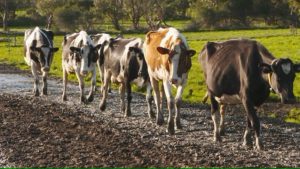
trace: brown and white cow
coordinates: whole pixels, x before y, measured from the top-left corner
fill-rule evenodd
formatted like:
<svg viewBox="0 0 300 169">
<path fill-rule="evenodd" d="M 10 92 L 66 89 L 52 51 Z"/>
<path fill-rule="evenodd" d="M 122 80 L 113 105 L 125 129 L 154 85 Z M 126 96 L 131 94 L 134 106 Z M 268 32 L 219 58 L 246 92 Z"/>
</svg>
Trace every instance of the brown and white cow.
<svg viewBox="0 0 300 169">
<path fill-rule="evenodd" d="M 31 70 L 35 80 L 34 83 L 34 91 L 35 96 L 39 96 L 39 77 L 38 72 L 42 73 L 43 82 L 42 93 L 43 95 L 47 95 L 47 78 L 53 58 L 54 52 L 58 51 L 58 48 L 54 48 L 53 45 L 53 40 L 54 36 L 52 31 L 45 30 L 38 27 L 34 28 L 36 29 L 27 30 L 25 31 L 24 42 L 24 58 L 26 62 L 31 68 Z"/>
<path fill-rule="evenodd" d="M 125 39 L 121 38 L 117 38 L 115 39 L 111 39 L 107 42 L 105 42 L 101 48 L 103 48 L 103 61 L 100 66 L 104 71 L 103 77 L 104 81 L 102 93 L 102 98 L 100 104 L 100 110 L 104 111 L 106 108 L 106 103 L 108 88 L 111 82 L 118 84 L 120 84 L 119 90 L 121 98 L 121 111 L 124 115 L 126 117 L 131 115 L 131 111 L 130 104 L 132 99 L 131 92 L 131 83 L 135 83 L 140 87 L 142 87 L 149 84 L 148 88 L 150 87 L 148 74 L 147 67 L 142 49 L 142 39 L 138 38 Z M 125 107 L 125 91 L 127 91 L 127 104 Z M 148 104 L 148 111 L 150 111 L 150 104 Z"/>
<path fill-rule="evenodd" d="M 186 40 L 184 36 L 180 32 L 174 28 L 160 28 L 159 30 L 155 31 L 148 32 L 144 44 L 144 53 L 148 68 L 148 72 L 150 77 L 151 84 L 154 90 L 154 95 L 157 112 L 156 119 L 156 123 L 161 126 L 164 122 L 161 106 L 161 97 L 159 93 L 159 81 L 162 81 L 164 89 L 165 95 L 167 99 L 169 115 L 168 122 L 168 127 L 167 131 L 171 134 L 175 133 L 174 127 L 181 129 L 180 118 L 180 111 L 181 97 L 185 86 L 187 82 L 188 73 L 192 65 L 191 62 L 191 57 L 195 54 L 195 50 L 190 50 Z M 173 97 L 171 93 L 171 89 L 172 85 L 177 88 L 177 92 L 175 98 L 175 107 Z M 175 120 L 174 117 L 174 107 L 175 109 Z M 176 125 L 174 125 L 174 119 Z"/>
<path fill-rule="evenodd" d="M 94 90 L 96 83 L 96 63 L 98 59 L 97 50 L 102 46 L 100 45 L 94 46 L 93 42 L 89 36 L 84 30 L 80 32 L 65 36 L 62 46 L 63 46 L 62 58 L 63 76 L 63 93 L 62 97 L 63 101 L 67 101 L 66 90 L 68 74 L 75 73 L 77 77 L 79 82 L 80 94 L 80 98 L 81 102 L 85 103 L 86 101 L 91 102 L 94 98 Z M 91 89 L 87 99 L 84 95 L 84 78 L 89 72 L 93 73 L 92 74 L 91 85 Z"/>
<path fill-rule="evenodd" d="M 244 145 L 248 145 L 251 141 L 250 129 L 253 127 L 255 132 L 256 142 L 256 148 L 261 149 L 262 145 L 260 137 L 260 122 L 256 112 L 256 107 L 260 106 L 268 98 L 271 89 L 281 96 L 282 103 L 291 103 L 296 101 L 293 92 L 293 84 L 295 77 L 295 73 L 300 71 L 300 65 L 294 63 L 289 59 L 276 59 L 263 45 L 258 42 L 253 40 L 242 39 L 240 40 L 231 40 L 223 42 L 208 42 L 202 50 L 199 56 L 199 61 L 201 64 L 204 72 L 208 93 L 211 103 L 212 118 L 214 123 L 214 141 L 222 141 L 220 136 L 224 131 L 224 121 L 225 105 L 232 104 L 242 103 L 246 111 L 247 117 L 247 125 L 244 136 Z M 220 103 L 220 112 L 221 116 L 219 125 L 218 120 L 219 118 L 218 109 Z"/>
</svg>

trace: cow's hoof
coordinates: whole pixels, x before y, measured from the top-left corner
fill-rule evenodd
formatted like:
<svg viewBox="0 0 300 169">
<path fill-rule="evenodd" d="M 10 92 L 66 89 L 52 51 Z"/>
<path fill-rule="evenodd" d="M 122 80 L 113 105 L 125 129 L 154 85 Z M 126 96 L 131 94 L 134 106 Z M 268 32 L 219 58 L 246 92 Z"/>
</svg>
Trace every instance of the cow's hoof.
<svg viewBox="0 0 300 169">
<path fill-rule="evenodd" d="M 106 104 L 101 104 L 100 106 L 100 110 L 103 111 L 105 111 L 106 107 Z"/>
<path fill-rule="evenodd" d="M 88 96 L 88 97 L 87 101 L 90 102 L 92 102 L 94 100 L 94 96 L 92 95 Z"/>
<path fill-rule="evenodd" d="M 124 115 L 124 117 L 130 117 L 131 116 L 131 112 L 130 109 L 126 109 Z"/>
<path fill-rule="evenodd" d="M 218 133 L 217 135 L 214 135 L 214 140 L 212 141 L 217 142 L 222 142 L 221 137 Z"/>
<path fill-rule="evenodd" d="M 108 93 L 112 93 L 111 88 L 109 88 L 108 91 Z"/>
<path fill-rule="evenodd" d="M 168 124 L 167 132 L 171 135 L 174 135 L 175 134 L 174 123 L 172 122 Z"/>
<path fill-rule="evenodd" d="M 164 124 L 164 119 L 162 118 L 157 118 L 156 120 L 156 124 L 160 126 Z"/>
<path fill-rule="evenodd" d="M 261 140 L 260 139 L 256 139 L 256 144 L 255 149 L 259 151 L 263 150 L 263 146 Z"/>
<path fill-rule="evenodd" d="M 67 96 L 63 95 L 65 96 L 62 96 L 62 101 L 68 101 Z"/>
<path fill-rule="evenodd" d="M 220 129 L 220 133 L 219 131 L 220 135 L 221 136 L 225 136 L 225 130 L 224 129 Z"/>
<path fill-rule="evenodd" d="M 47 95 L 49 94 L 47 94 L 47 90 L 43 90 L 42 95 L 48 96 Z"/>
<path fill-rule="evenodd" d="M 150 119 L 154 119 L 155 117 L 155 112 L 154 114 L 153 110 L 148 110 L 148 115 Z"/>
<path fill-rule="evenodd" d="M 34 96 L 40 96 L 40 95 L 39 91 L 35 91 L 34 94 Z"/>
<path fill-rule="evenodd" d="M 176 124 L 175 129 L 177 130 L 178 129 L 182 129 L 182 124 L 181 126 L 180 120 L 176 120 Z"/>
</svg>

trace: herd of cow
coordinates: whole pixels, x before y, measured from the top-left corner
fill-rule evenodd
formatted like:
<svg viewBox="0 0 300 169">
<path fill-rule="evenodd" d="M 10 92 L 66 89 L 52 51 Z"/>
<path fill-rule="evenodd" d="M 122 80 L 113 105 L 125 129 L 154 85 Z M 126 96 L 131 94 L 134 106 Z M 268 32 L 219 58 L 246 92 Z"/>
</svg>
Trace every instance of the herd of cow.
<svg viewBox="0 0 300 169">
<path fill-rule="evenodd" d="M 121 97 L 121 111 L 126 116 L 131 116 L 131 82 L 141 87 L 148 87 L 146 96 L 149 118 L 156 118 L 157 125 L 162 125 L 164 121 L 162 110 L 162 97 L 166 96 L 169 115 L 167 131 L 171 134 L 175 134 L 175 129 L 181 129 L 180 116 L 181 96 L 188 79 L 188 73 L 192 65 L 191 58 L 196 52 L 190 49 L 184 36 L 174 28 L 161 28 L 156 31 L 147 32 L 144 43 L 141 38 L 126 39 L 122 37 L 113 38 L 108 34 L 89 35 L 84 31 L 66 35 L 62 43 L 63 92 L 62 97 L 63 102 L 67 100 L 66 90 L 68 74 L 75 73 L 79 82 L 81 102 L 93 102 L 96 80 L 96 69 L 98 65 L 102 85 L 101 89 L 102 97 L 100 103 L 100 110 L 104 111 L 106 107 L 106 100 L 111 82 L 119 84 L 119 90 Z M 260 123 L 256 113 L 256 108 L 264 102 L 272 91 L 278 94 L 281 98 L 282 103 L 292 103 L 296 101 L 293 92 L 293 84 L 296 72 L 300 72 L 300 64 L 294 64 L 290 59 L 284 58 L 276 59 L 263 45 L 256 41 L 247 39 L 235 39 L 222 42 L 207 42 L 199 54 L 199 61 L 202 66 L 207 86 L 207 97 L 211 102 L 211 112 L 214 125 L 214 141 L 221 141 L 220 135 L 224 134 L 224 123 L 225 105 L 242 103 L 246 111 L 247 124 L 244 136 L 244 145 L 249 145 L 251 141 L 250 130 L 255 129 L 256 149 L 262 149 L 260 134 Z M 34 95 L 39 97 L 39 79 L 38 72 L 42 72 L 43 83 L 42 94 L 47 96 L 47 77 L 54 54 L 58 49 L 53 46 L 53 32 L 35 27 L 37 28 L 25 31 L 24 43 L 25 61 L 31 68 L 34 79 Z M 88 98 L 84 94 L 84 83 L 83 78 L 90 72 L 92 73 L 91 86 Z M 151 106 L 152 92 L 153 90 L 156 107 L 156 116 Z M 173 85 L 177 89 L 175 99 L 172 95 L 171 89 Z M 127 94 L 127 101 L 125 104 L 125 90 Z M 159 81 L 163 82 L 160 90 Z M 220 104 L 220 115 L 217 113 Z"/>
</svg>

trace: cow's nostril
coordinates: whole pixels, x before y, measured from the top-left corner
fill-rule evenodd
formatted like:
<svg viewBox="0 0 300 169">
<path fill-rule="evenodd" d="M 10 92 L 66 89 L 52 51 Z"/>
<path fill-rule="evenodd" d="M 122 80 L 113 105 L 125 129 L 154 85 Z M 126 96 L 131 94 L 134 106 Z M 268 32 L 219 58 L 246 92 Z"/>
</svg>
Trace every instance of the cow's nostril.
<svg viewBox="0 0 300 169">
<path fill-rule="evenodd" d="M 178 80 L 176 79 L 171 79 L 171 83 L 173 84 L 177 84 Z"/>
<path fill-rule="evenodd" d="M 87 75 L 87 71 L 81 71 L 81 75 L 83 75 L 83 76 Z"/>
<path fill-rule="evenodd" d="M 46 72 L 49 71 L 49 67 L 44 67 L 43 66 L 42 71 Z"/>
</svg>

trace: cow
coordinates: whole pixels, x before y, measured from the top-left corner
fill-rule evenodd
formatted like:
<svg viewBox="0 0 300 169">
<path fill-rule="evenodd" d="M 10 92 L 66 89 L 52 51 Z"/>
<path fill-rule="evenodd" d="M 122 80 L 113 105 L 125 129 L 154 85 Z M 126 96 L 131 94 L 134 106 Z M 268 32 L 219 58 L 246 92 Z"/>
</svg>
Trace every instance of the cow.
<svg viewBox="0 0 300 169">
<path fill-rule="evenodd" d="M 31 70 L 34 77 L 34 87 L 33 91 L 35 96 L 39 96 L 40 95 L 39 88 L 39 77 L 38 72 L 42 73 L 43 84 L 42 91 L 42 95 L 47 95 L 47 78 L 50 67 L 53 59 L 54 53 L 58 51 L 58 48 L 53 47 L 53 41 L 54 35 L 52 31 L 42 29 L 38 27 L 34 27 L 36 28 L 28 30 L 25 31 L 24 40 L 24 58 L 27 65 L 31 67 Z"/>
<path fill-rule="evenodd" d="M 132 99 L 131 92 L 131 83 L 135 83 L 139 86 L 142 87 L 147 85 L 149 91 L 149 79 L 147 69 L 147 67 L 142 49 L 142 39 L 138 38 L 134 38 L 128 39 L 116 38 L 118 39 L 111 39 L 105 42 L 101 48 L 105 48 L 102 51 L 105 53 L 101 54 L 104 56 L 103 61 L 100 66 L 104 71 L 103 77 L 104 81 L 102 93 L 102 98 L 100 102 L 100 110 L 103 111 L 106 109 L 106 103 L 108 88 L 111 82 L 118 84 L 120 84 L 119 91 L 121 98 L 121 111 L 125 117 L 131 116 L 131 111 L 130 104 Z M 125 89 L 127 93 L 127 104 L 125 107 Z M 149 114 L 151 102 L 148 106 L 149 109 L 148 112 Z"/>
<path fill-rule="evenodd" d="M 109 34 L 105 33 L 97 33 L 99 34 L 91 35 L 91 39 L 92 38 L 94 44 L 97 45 L 101 45 L 105 43 L 105 42 L 109 42 L 112 38 L 113 39 Z M 97 62 L 97 66 L 98 65 L 100 79 L 102 84 L 104 83 L 103 77 L 104 71 L 104 66 L 101 67 L 100 65 L 102 65 L 104 60 L 104 55 L 103 55 L 105 51 L 104 50 L 103 52 L 104 48 L 105 47 L 101 48 L 97 51 L 98 57 L 99 58 Z M 123 37 L 122 35 L 118 35 L 115 39 L 121 38 Z M 110 86 L 108 91 L 110 92 L 111 87 Z M 107 49 L 106 47 L 105 49 Z M 102 92 L 102 89 L 101 90 Z"/>
<path fill-rule="evenodd" d="M 93 42 L 88 34 L 84 31 L 80 31 L 79 33 L 75 33 L 65 36 L 62 45 L 63 49 L 62 56 L 63 80 L 63 89 L 62 100 L 65 101 L 67 100 L 66 91 L 67 82 L 68 78 L 68 74 L 75 73 L 79 82 L 80 94 L 80 99 L 81 103 L 93 102 L 94 96 L 94 91 L 96 83 L 96 63 L 98 59 L 97 50 L 100 49 L 101 45 L 94 46 Z M 89 73 L 87 72 L 92 72 L 91 84 L 91 88 L 87 100 L 84 94 L 84 77 Z"/>
<path fill-rule="evenodd" d="M 156 31 L 151 31 L 147 33 L 143 47 L 149 75 L 151 84 L 154 91 L 154 98 L 156 106 L 156 121 L 157 125 L 162 125 L 164 122 L 164 118 L 162 113 L 161 100 L 161 96 L 159 93 L 159 81 L 162 81 L 164 89 L 163 89 L 167 100 L 168 110 L 169 114 L 167 132 L 171 135 L 175 133 L 175 129 L 181 129 L 182 127 L 180 123 L 180 113 L 181 97 L 188 78 L 188 73 L 192 65 L 191 62 L 191 58 L 196 52 L 193 50 L 189 49 L 186 39 L 177 29 L 171 27 L 169 28 L 161 28 Z M 175 106 L 174 104 L 174 100 L 171 91 L 172 85 L 177 88 L 177 92 L 175 98 Z M 175 107 L 175 119 L 173 113 L 174 108 Z M 174 119 L 176 124 L 174 126 Z"/>
<path fill-rule="evenodd" d="M 113 38 L 108 34 L 106 33 L 99 33 L 95 35 L 92 35 L 91 37 L 92 39 L 94 44 L 97 45 L 101 44 L 101 46 L 104 42 L 108 41 L 106 42 L 111 41 L 109 40 Z M 103 75 L 104 71 L 103 68 L 104 68 L 102 65 L 102 70 L 100 66 L 104 60 L 105 59 L 102 59 L 104 57 L 103 54 L 104 52 L 100 50 L 105 48 L 100 48 L 97 52 L 99 58 L 97 62 L 98 67 L 99 71 L 100 78 L 102 85 L 103 83 Z M 101 56 L 101 59 L 100 58 Z"/>
<path fill-rule="evenodd" d="M 246 129 L 244 135 L 243 145 L 249 146 L 251 141 L 250 129 L 254 127 L 255 135 L 255 145 L 257 150 L 261 150 L 263 145 L 260 136 L 260 122 L 255 109 L 260 106 L 268 97 L 270 92 L 270 88 L 280 95 L 282 103 L 292 103 L 296 101 L 293 92 L 293 82 L 295 78 L 295 73 L 300 71 L 300 64 L 294 64 L 290 59 L 284 58 L 277 59 L 261 44 L 255 40 L 243 39 L 235 39 L 222 42 L 207 42 L 200 53 L 198 60 L 202 66 L 206 83 L 209 98 L 211 102 L 211 114 L 214 125 L 214 141 L 218 142 L 222 141 L 220 136 L 224 129 L 224 122 L 225 104 L 233 104 L 242 103 L 246 111 L 247 123 Z M 220 126 L 218 123 L 219 116 L 217 112 L 220 103 L 220 112 L 221 113 Z"/>
</svg>

